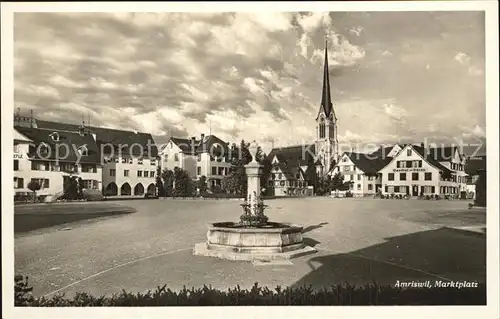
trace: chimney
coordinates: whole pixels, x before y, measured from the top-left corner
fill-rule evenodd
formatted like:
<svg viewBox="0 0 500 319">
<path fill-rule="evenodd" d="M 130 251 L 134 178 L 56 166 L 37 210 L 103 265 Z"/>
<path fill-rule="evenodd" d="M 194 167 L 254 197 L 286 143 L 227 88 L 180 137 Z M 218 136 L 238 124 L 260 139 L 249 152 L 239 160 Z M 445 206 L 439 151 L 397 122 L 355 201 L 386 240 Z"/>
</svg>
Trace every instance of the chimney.
<svg viewBox="0 0 500 319">
<path fill-rule="evenodd" d="M 195 137 L 193 137 L 195 136 L 191 137 L 191 140 L 194 145 L 195 141 Z"/>
</svg>

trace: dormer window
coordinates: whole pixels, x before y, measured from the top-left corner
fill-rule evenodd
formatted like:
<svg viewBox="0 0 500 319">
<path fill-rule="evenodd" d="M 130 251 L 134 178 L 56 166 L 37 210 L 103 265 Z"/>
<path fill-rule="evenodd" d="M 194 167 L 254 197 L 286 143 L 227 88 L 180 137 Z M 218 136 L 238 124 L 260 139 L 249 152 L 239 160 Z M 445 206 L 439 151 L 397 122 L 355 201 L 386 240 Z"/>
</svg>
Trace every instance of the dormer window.
<svg viewBox="0 0 500 319">
<path fill-rule="evenodd" d="M 77 149 L 79 154 L 82 156 L 88 156 L 88 150 L 86 146 L 87 145 L 83 145 L 81 146 Z"/>
<path fill-rule="evenodd" d="M 49 149 L 50 149 L 47 143 L 43 142 L 39 144 L 38 150 L 41 154 L 45 154 L 48 153 Z"/>
<path fill-rule="evenodd" d="M 54 132 L 50 134 L 49 137 L 51 137 L 52 140 L 56 142 L 58 142 L 60 139 L 60 137 L 58 133 L 56 132 Z"/>
</svg>

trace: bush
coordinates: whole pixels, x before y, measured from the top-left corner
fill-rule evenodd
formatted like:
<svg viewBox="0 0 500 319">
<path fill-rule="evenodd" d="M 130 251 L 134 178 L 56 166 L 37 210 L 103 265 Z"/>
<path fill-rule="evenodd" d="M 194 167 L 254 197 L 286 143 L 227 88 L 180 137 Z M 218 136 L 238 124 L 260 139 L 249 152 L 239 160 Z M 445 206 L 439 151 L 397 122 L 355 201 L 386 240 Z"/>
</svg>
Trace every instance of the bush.
<svg viewBox="0 0 500 319">
<path fill-rule="evenodd" d="M 353 197 L 353 193 L 349 190 L 345 193 L 345 197 Z"/>
<path fill-rule="evenodd" d="M 397 288 L 387 285 L 368 284 L 363 286 L 355 286 L 347 284 L 332 286 L 318 290 L 306 286 L 295 288 L 283 288 L 279 286 L 272 290 L 266 287 L 260 287 L 256 282 L 251 289 L 230 288 L 226 291 L 220 290 L 207 286 L 200 288 L 183 289 L 177 292 L 172 291 L 165 286 L 157 287 L 155 291 L 135 294 L 123 291 L 119 294 L 98 297 L 85 293 L 78 293 L 71 299 L 59 294 L 49 298 L 35 298 L 31 296 L 32 289 L 22 276 L 16 276 L 15 287 L 15 306 L 61 307 L 80 306 L 212 306 L 235 305 L 486 305 L 486 288 L 485 284 L 479 284 L 477 288 L 463 288 L 459 289 L 439 288 L 428 289 L 416 288 Z"/>
</svg>

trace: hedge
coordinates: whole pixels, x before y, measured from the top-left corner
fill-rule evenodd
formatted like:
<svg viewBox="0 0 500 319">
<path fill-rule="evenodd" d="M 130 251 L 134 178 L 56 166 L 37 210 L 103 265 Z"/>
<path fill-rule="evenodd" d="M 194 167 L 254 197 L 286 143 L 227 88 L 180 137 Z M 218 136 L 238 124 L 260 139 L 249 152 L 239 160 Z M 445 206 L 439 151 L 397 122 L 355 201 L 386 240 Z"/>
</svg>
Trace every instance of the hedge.
<svg viewBox="0 0 500 319">
<path fill-rule="evenodd" d="M 189 289 L 185 288 L 177 292 L 168 289 L 166 285 L 144 293 L 130 293 L 125 291 L 111 296 L 101 296 L 97 297 L 86 293 L 78 293 L 72 298 L 66 298 L 62 295 L 58 295 L 48 298 L 43 297 L 35 298 L 31 296 L 32 287 L 28 286 L 28 277 L 16 276 L 15 293 L 15 306 L 24 306 L 53 307 L 86 306 L 220 306 L 243 305 L 401 305 L 486 305 L 486 288 L 484 284 L 479 284 L 478 288 L 435 288 L 431 289 L 421 288 L 396 288 L 386 285 L 369 284 L 362 286 L 355 286 L 348 284 L 333 286 L 319 290 L 315 290 L 311 287 L 285 288 L 278 287 L 273 290 L 266 287 L 261 287 L 256 283 L 250 290 L 242 289 L 238 286 L 224 291 L 207 286 L 197 289 L 193 288 Z"/>
</svg>

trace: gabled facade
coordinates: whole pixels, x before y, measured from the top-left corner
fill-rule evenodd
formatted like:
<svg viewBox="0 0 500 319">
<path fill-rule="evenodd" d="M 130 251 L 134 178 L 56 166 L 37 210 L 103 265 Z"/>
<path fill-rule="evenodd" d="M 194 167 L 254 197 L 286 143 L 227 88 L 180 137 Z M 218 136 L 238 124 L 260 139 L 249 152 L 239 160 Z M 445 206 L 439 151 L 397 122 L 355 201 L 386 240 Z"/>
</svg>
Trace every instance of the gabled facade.
<svg viewBox="0 0 500 319">
<path fill-rule="evenodd" d="M 457 176 L 456 171 L 450 170 L 435 159 L 431 150 L 422 146 L 408 144 L 392 160 L 388 165 L 381 169 L 383 189 L 382 194 L 393 194 L 415 196 L 435 195 L 446 196 L 459 196 L 461 190 L 465 190 L 457 181 Z"/>
<path fill-rule="evenodd" d="M 350 190 L 354 196 L 360 196 L 373 195 L 382 190 L 382 179 L 379 171 L 391 161 L 393 155 L 397 155 L 400 149 L 400 145 L 397 145 L 386 148 L 382 148 L 370 154 L 351 152 L 346 152 L 342 154 L 337 165 L 335 165 L 330 174 L 333 176 L 338 173 L 342 174 L 346 183 L 350 183 Z"/>
<path fill-rule="evenodd" d="M 293 151 L 285 153 L 289 156 L 284 156 L 283 153 L 279 153 L 274 150 L 268 156 L 271 162 L 271 174 L 269 175 L 267 188 L 269 189 L 268 194 L 281 197 L 284 196 L 301 196 L 312 195 L 312 190 L 309 186 L 306 177 L 307 170 L 315 170 L 314 166 L 302 165 L 306 163 L 298 163 L 294 165 L 288 165 L 288 163 L 292 164 L 294 161 Z M 306 166 L 306 170 L 302 169 Z"/>
</svg>

